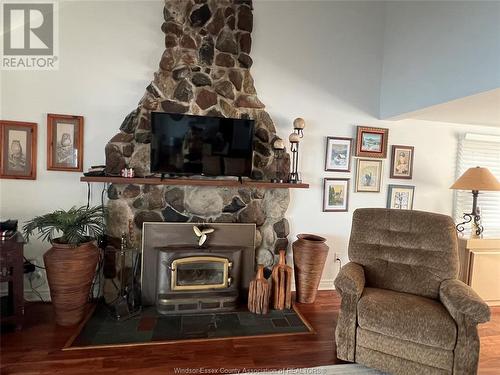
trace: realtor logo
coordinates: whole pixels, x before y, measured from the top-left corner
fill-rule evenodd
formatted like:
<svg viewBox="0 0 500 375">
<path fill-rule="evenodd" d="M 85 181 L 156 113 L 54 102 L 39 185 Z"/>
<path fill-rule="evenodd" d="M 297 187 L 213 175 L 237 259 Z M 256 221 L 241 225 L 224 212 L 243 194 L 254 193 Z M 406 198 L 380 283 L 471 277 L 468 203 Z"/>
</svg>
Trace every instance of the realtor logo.
<svg viewBox="0 0 500 375">
<path fill-rule="evenodd" d="M 2 46 L 1 69 L 8 70 L 52 70 L 58 68 L 57 40 L 57 4 L 53 1 L 9 0 L 2 3 Z"/>
</svg>

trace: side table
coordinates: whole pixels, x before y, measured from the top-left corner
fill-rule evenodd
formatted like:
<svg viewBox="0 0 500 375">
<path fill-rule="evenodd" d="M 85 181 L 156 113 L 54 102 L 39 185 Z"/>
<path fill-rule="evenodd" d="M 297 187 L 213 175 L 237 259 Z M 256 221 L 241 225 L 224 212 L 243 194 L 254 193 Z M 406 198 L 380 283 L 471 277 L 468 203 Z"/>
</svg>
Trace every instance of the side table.
<svg viewBox="0 0 500 375">
<path fill-rule="evenodd" d="M 460 262 L 459 279 L 470 286 L 477 292 L 480 297 L 484 299 L 487 304 L 491 306 L 500 306 L 500 238 L 483 238 L 481 239 L 459 239 L 459 256 Z"/>
<path fill-rule="evenodd" d="M 18 331 L 22 328 L 24 315 L 24 280 L 23 251 L 25 240 L 19 232 L 9 239 L 0 241 L 0 282 L 4 283 L 8 283 L 8 295 L 2 297 L 0 305 L 1 309 L 1 324 L 8 323 L 13 323 Z"/>
</svg>

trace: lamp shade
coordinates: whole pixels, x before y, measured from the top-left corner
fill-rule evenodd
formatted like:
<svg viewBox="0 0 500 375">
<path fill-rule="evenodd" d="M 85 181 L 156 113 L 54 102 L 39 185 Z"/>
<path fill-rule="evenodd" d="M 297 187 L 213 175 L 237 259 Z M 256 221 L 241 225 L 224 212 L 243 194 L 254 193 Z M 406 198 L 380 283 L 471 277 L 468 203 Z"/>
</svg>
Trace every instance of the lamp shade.
<svg viewBox="0 0 500 375">
<path fill-rule="evenodd" d="M 487 168 L 478 167 L 468 168 L 464 173 L 449 189 L 460 190 L 483 191 L 500 191 L 500 182 L 496 178 Z"/>
</svg>

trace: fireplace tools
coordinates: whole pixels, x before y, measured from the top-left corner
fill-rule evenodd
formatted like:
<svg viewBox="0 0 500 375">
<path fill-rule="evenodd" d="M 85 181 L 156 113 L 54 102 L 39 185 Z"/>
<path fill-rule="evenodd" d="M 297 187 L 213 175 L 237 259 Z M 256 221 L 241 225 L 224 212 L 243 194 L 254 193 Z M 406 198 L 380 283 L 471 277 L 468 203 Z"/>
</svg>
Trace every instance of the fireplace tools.
<svg viewBox="0 0 500 375">
<path fill-rule="evenodd" d="M 139 260 L 140 258 L 138 248 L 128 246 L 127 241 L 127 236 L 123 233 L 121 240 L 120 249 L 118 250 L 113 247 L 109 246 L 105 250 L 108 256 L 115 257 L 117 265 L 119 269 L 115 273 L 115 279 L 110 279 L 117 291 L 117 297 L 108 304 L 108 308 L 115 319 L 120 320 L 124 320 L 130 318 L 139 314 L 141 310 L 140 293 L 139 285 L 137 280 L 139 268 Z M 118 285 L 113 281 L 118 278 Z"/>
</svg>

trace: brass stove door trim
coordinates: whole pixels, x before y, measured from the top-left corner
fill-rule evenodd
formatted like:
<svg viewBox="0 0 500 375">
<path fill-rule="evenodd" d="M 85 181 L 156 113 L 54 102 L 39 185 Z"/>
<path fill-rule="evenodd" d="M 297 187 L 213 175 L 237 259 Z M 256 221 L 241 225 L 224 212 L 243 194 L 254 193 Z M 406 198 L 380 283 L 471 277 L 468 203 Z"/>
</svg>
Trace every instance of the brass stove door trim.
<svg viewBox="0 0 500 375">
<path fill-rule="evenodd" d="M 229 287 L 231 283 L 231 279 L 229 276 L 229 270 L 232 266 L 232 262 L 225 258 L 209 256 L 193 256 L 191 257 L 179 258 L 172 261 L 171 268 L 171 290 L 175 291 L 188 290 L 196 290 L 219 289 L 224 289 Z M 200 263 L 203 262 L 211 262 L 222 263 L 224 267 L 223 272 L 223 283 L 219 284 L 199 285 L 189 285 L 181 286 L 177 285 L 177 267 L 179 264 L 196 263 Z"/>
</svg>

